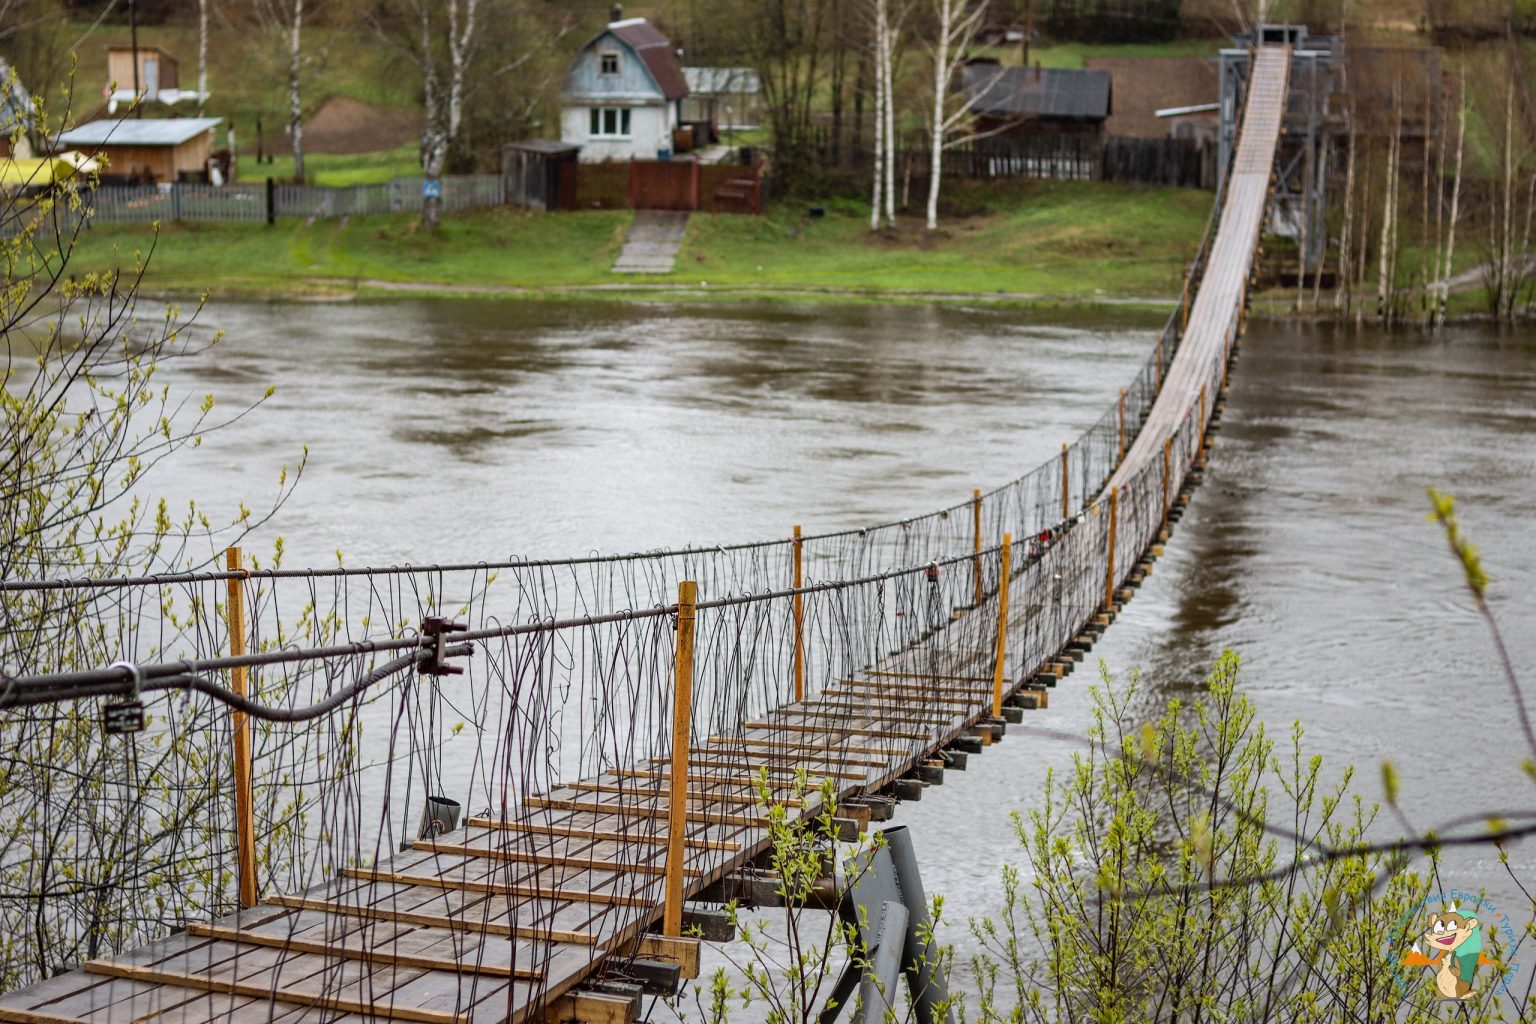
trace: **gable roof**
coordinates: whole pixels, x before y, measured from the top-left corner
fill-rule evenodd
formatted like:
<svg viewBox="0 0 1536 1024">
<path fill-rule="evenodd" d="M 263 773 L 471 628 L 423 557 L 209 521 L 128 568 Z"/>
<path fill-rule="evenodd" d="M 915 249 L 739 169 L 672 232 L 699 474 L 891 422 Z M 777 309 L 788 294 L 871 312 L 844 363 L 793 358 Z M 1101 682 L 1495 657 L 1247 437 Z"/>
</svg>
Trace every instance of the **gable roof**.
<svg viewBox="0 0 1536 1024">
<path fill-rule="evenodd" d="M 1108 70 L 1045 69 L 977 63 L 964 66 L 962 80 L 966 97 L 974 113 L 998 117 L 1026 119 L 1044 117 L 1101 121 L 1111 113 L 1111 74 Z"/>
<path fill-rule="evenodd" d="M 643 18 L 633 18 L 611 23 L 585 43 L 578 52 L 578 57 L 606 35 L 614 36 L 631 49 L 641 60 L 664 97 L 669 100 L 680 99 L 690 92 L 676 52 L 669 39 Z"/>
<path fill-rule="evenodd" d="M 223 119 L 215 117 L 199 118 L 129 119 L 107 119 L 89 122 L 61 133 L 57 141 L 60 146 L 133 145 L 140 146 L 172 146 L 181 144 L 217 126 Z"/>
</svg>

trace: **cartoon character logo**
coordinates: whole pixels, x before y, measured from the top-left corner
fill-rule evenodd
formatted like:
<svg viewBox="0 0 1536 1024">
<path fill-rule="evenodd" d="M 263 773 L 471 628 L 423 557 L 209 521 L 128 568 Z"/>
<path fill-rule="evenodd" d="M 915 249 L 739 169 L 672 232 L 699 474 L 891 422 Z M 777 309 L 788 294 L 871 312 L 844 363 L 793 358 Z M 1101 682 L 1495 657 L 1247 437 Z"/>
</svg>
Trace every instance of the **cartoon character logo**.
<svg viewBox="0 0 1536 1024">
<path fill-rule="evenodd" d="M 1475 995 L 1473 983 L 1479 966 L 1498 964 L 1483 953 L 1484 943 L 1481 925 L 1476 917 L 1460 914 L 1457 903 L 1452 902 L 1445 911 L 1430 913 L 1425 931 L 1403 958 L 1403 963 L 1408 966 L 1433 966 L 1437 968 L 1435 979 L 1438 996 L 1441 1000 L 1465 1000 Z M 1421 941 L 1427 950 L 1421 950 Z"/>
</svg>

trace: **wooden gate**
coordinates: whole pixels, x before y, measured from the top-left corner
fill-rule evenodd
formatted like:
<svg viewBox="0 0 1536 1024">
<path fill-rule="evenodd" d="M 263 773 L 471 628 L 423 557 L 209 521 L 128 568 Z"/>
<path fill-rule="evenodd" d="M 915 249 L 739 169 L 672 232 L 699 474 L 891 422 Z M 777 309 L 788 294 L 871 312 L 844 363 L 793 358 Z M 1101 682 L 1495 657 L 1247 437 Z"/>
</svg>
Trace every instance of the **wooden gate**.
<svg viewBox="0 0 1536 1024">
<path fill-rule="evenodd" d="M 721 213 L 754 214 L 761 213 L 761 179 L 758 167 L 723 164 L 707 165 L 692 161 L 633 161 L 627 164 L 615 163 L 579 164 L 570 161 L 560 166 L 560 208 L 565 210 L 626 208 Z"/>
</svg>

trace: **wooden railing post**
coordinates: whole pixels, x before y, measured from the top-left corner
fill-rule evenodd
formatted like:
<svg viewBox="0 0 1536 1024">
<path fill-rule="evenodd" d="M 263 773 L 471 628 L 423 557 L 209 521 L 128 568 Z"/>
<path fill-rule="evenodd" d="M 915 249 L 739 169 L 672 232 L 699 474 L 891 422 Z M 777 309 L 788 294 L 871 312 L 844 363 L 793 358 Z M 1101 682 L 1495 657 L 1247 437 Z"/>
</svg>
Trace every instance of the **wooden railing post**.
<svg viewBox="0 0 1536 1024">
<path fill-rule="evenodd" d="M 1068 465 L 1069 457 L 1068 444 L 1062 443 L 1061 499 L 1062 517 L 1063 521 L 1067 520 L 1070 516 L 1069 481 L 1069 469 Z"/>
<path fill-rule="evenodd" d="M 1011 533 L 1004 533 L 1000 556 L 1000 572 L 998 592 L 998 616 L 993 685 L 992 716 L 999 719 L 1002 714 L 1004 671 L 1008 617 L 1009 591 L 1011 575 Z"/>
<path fill-rule="evenodd" d="M 1170 506 L 1171 447 L 1172 443 L 1172 436 L 1166 438 L 1163 448 L 1162 471 L 1162 526 L 1167 529 Z"/>
<path fill-rule="evenodd" d="M 1109 502 L 1109 521 L 1107 563 L 1104 606 L 1107 612 L 1113 607 L 1115 567 L 1115 554 L 1117 523 L 1118 487 L 1111 487 Z"/>
<path fill-rule="evenodd" d="M 1156 391 L 1160 393 L 1163 380 L 1163 345 L 1161 337 L 1156 346 L 1155 355 L 1155 383 Z"/>
<path fill-rule="evenodd" d="M 674 720 L 668 801 L 668 848 L 665 872 L 665 891 L 663 935 L 673 937 L 681 937 L 683 893 L 685 874 L 689 752 L 691 737 L 691 703 L 694 672 L 693 665 L 696 608 L 696 582 L 683 580 L 679 585 L 677 607 L 677 636 L 675 662 Z"/>
<path fill-rule="evenodd" d="M 236 845 L 239 896 L 241 907 L 256 907 L 258 899 L 255 852 L 251 734 L 249 717 L 244 711 L 234 710 L 231 717 L 235 803 Z M 228 579 L 226 611 L 230 656 L 237 657 L 246 654 L 247 625 L 244 604 L 244 575 Z M 240 697 L 248 697 L 247 670 L 246 666 L 237 666 L 230 669 L 231 690 Z M 244 573 L 241 548 L 232 547 L 226 550 L 226 568 L 233 573 Z"/>
<path fill-rule="evenodd" d="M 1207 389 L 1206 385 L 1202 384 L 1200 389 L 1199 404 L 1199 445 L 1203 446 L 1206 433 L 1207 415 L 1206 411 Z"/>
<path fill-rule="evenodd" d="M 980 488 L 973 490 L 973 550 L 975 554 L 973 561 L 974 604 L 979 607 L 983 598 L 983 576 L 981 555 L 982 545 L 982 501 Z"/>
<path fill-rule="evenodd" d="M 804 611 L 803 594 L 797 593 L 793 595 L 794 643 L 794 679 L 795 701 L 799 702 L 805 699 L 804 681 L 805 677 L 803 618 Z M 803 587 L 803 551 L 802 528 L 799 524 L 793 527 L 793 588 L 798 591 Z"/>
<path fill-rule="evenodd" d="M 1187 330 L 1189 315 L 1189 297 L 1192 281 L 1191 275 L 1187 273 L 1185 276 L 1183 291 L 1181 297 L 1181 328 L 1180 330 L 1181 338 Z"/>
<path fill-rule="evenodd" d="M 1125 403 L 1128 389 L 1121 388 L 1119 393 L 1118 408 L 1118 423 L 1119 461 L 1123 461 L 1126 453 L 1126 436 Z"/>
</svg>

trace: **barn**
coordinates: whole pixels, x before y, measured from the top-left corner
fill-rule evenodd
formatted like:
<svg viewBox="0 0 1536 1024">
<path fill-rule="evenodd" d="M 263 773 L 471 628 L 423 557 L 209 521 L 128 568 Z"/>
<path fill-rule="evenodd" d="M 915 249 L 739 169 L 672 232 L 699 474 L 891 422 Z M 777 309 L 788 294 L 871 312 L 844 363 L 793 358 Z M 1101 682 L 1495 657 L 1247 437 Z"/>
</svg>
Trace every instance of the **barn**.
<svg viewBox="0 0 1536 1024">
<path fill-rule="evenodd" d="M 1112 81 L 1109 71 L 1009 66 L 980 61 L 967 64 L 963 69 L 962 86 L 978 131 L 987 135 L 1020 136 L 1071 135 L 1102 135 L 1105 122 L 1112 112 Z"/>
</svg>

